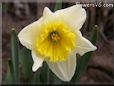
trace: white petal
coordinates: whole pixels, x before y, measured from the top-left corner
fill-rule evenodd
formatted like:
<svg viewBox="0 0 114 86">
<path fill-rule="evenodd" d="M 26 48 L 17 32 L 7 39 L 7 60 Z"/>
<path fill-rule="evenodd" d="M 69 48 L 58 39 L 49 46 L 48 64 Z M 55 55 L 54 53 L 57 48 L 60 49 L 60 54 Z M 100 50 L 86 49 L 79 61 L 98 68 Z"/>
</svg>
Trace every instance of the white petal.
<svg viewBox="0 0 114 86">
<path fill-rule="evenodd" d="M 42 22 L 50 20 L 47 18 L 53 14 L 50 10 L 49 8 L 45 7 L 43 13 L 43 17 L 42 17 L 38 20 L 27 26 L 23 29 L 22 29 L 18 35 L 20 41 L 22 45 L 29 49 L 32 49 L 33 48 L 33 44 L 35 39 L 38 35 L 40 31 L 38 31 L 42 29 L 41 27 L 40 29 L 40 24 L 41 26 Z"/>
<path fill-rule="evenodd" d="M 67 61 L 62 62 L 52 63 L 47 61 L 47 63 L 49 67 L 55 75 L 59 78 L 64 81 L 70 81 L 72 78 L 75 72 L 76 66 L 76 56 L 74 53 L 72 56 L 71 54 Z"/>
<path fill-rule="evenodd" d="M 32 50 L 32 54 L 33 62 L 32 71 L 34 72 L 39 68 L 41 67 L 44 60 L 36 55 Z"/>
<path fill-rule="evenodd" d="M 76 36 L 77 34 L 76 41 L 76 52 L 80 54 L 81 55 L 85 54 L 86 52 L 93 51 L 97 49 L 90 41 L 83 37 L 81 33 L 78 31 L 77 30 Z"/>
<path fill-rule="evenodd" d="M 35 39 L 38 35 L 39 29 L 40 29 L 39 26 L 42 21 L 42 18 L 40 18 L 40 19 L 31 24 L 27 26 L 19 32 L 18 37 L 22 45 L 29 49 L 30 49 L 34 48 L 32 47 L 33 45 L 33 43 Z"/>
<path fill-rule="evenodd" d="M 52 12 L 51 11 L 48 7 L 45 7 L 43 13 L 43 17 L 45 17 L 45 18 L 52 15 L 54 13 Z"/>
<path fill-rule="evenodd" d="M 83 9 L 81 5 L 73 5 L 75 6 L 68 7 L 68 8 L 56 11 L 55 14 L 56 14 L 62 17 L 63 18 L 65 18 L 63 19 L 69 23 L 67 24 L 69 24 L 74 27 L 76 27 L 74 28 L 79 30 L 81 28 L 85 21 L 86 17 L 86 13 L 85 9 Z"/>
</svg>

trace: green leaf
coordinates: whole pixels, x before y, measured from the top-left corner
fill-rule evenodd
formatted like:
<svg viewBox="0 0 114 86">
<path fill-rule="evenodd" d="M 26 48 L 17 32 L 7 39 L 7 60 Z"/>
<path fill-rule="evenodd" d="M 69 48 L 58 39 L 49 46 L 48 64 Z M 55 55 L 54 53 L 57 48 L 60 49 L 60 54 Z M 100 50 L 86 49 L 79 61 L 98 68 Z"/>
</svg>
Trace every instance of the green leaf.
<svg viewBox="0 0 114 86">
<path fill-rule="evenodd" d="M 63 84 L 63 81 L 58 78 L 51 70 L 50 73 L 50 80 L 51 84 L 55 85 L 59 85 Z"/>
<path fill-rule="evenodd" d="M 34 73 L 33 79 L 31 83 L 32 84 L 42 84 L 42 83 L 40 79 L 41 68 L 40 68 L 35 72 Z M 45 84 L 45 83 L 44 82 L 44 84 Z"/>
<path fill-rule="evenodd" d="M 19 70 L 19 66 L 18 55 L 19 43 L 18 39 L 17 34 L 13 28 L 11 31 L 11 46 L 12 60 L 13 70 L 14 74 L 13 75 L 14 79 L 14 83 L 16 83 L 16 85 L 19 81 L 19 72 L 18 74 Z"/>
<path fill-rule="evenodd" d="M 92 36 L 90 42 L 91 40 L 91 43 L 95 45 L 97 40 L 99 30 L 98 32 L 98 27 L 99 26 L 95 25 L 92 31 Z"/>
<path fill-rule="evenodd" d="M 40 76 L 41 83 L 42 81 L 43 83 L 48 84 L 50 82 L 49 79 L 50 75 L 49 77 L 49 71 L 48 66 L 46 62 L 44 62 L 43 65 L 43 67 L 41 67 Z"/>
<path fill-rule="evenodd" d="M 62 7 L 62 0 L 57 0 L 57 1 L 55 5 L 55 9 L 53 10 L 57 11 L 55 10 L 60 10 Z"/>
<path fill-rule="evenodd" d="M 13 78 L 13 66 L 11 60 L 8 60 L 8 64 L 7 65 L 8 67 L 7 72 L 5 78 L 3 82 L 3 84 L 13 84 L 14 79 Z"/>
<path fill-rule="evenodd" d="M 50 79 L 49 70 L 47 69 L 49 69 L 46 62 L 43 62 L 43 66 L 38 69 L 34 74 L 34 78 L 33 79 L 32 84 L 49 84 L 50 83 Z"/>
<path fill-rule="evenodd" d="M 76 72 L 72 80 L 73 81 L 79 81 L 81 76 L 83 75 L 86 70 L 88 63 L 92 57 L 92 52 L 89 52 L 87 53 L 81 57 L 80 58 L 78 62 L 77 63 L 77 67 Z M 99 28 L 95 25 L 93 29 L 91 39 L 91 43 L 95 45 L 97 40 L 98 33 L 97 28 Z"/>
<path fill-rule="evenodd" d="M 23 77 L 25 80 L 26 81 L 30 81 L 32 77 L 33 73 L 32 72 L 32 67 L 33 63 L 31 53 L 31 51 L 25 48 L 22 48 L 19 52 L 19 59 L 22 69 Z"/>
</svg>

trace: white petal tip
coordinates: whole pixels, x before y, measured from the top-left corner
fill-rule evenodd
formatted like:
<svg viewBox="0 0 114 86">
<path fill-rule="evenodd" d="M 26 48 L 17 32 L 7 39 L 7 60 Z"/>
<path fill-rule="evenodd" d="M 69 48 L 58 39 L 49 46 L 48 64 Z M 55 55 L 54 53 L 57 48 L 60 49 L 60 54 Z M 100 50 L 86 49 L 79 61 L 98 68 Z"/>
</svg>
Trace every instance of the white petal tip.
<svg viewBox="0 0 114 86">
<path fill-rule="evenodd" d="M 79 54 L 82 56 L 86 53 L 91 51 L 95 51 L 97 48 L 98 47 L 94 46 L 92 48 L 85 52 Z"/>
<path fill-rule="evenodd" d="M 49 16 L 53 14 L 51 10 L 47 7 L 45 7 L 43 13 L 44 18 L 45 17 Z"/>
<path fill-rule="evenodd" d="M 37 69 L 33 67 L 32 66 L 32 70 L 34 73 Z"/>
<path fill-rule="evenodd" d="M 66 78 L 68 79 L 64 79 L 63 81 L 67 82 L 71 82 L 69 81 L 73 78 Z"/>
<path fill-rule="evenodd" d="M 97 47 L 95 45 L 93 48 L 93 51 L 97 50 Z"/>
<path fill-rule="evenodd" d="M 38 68 L 42 67 L 42 65 L 38 65 L 40 66 L 34 64 L 32 67 L 32 71 L 35 72 L 38 70 L 36 69 L 40 69 Z"/>
<path fill-rule="evenodd" d="M 42 67 L 42 64 L 44 60 L 36 55 L 34 51 L 32 51 L 32 55 L 33 61 L 32 71 L 34 72 L 41 67 Z"/>
<path fill-rule="evenodd" d="M 44 10 L 49 10 L 49 8 L 47 7 L 45 7 Z"/>
<path fill-rule="evenodd" d="M 91 49 L 89 49 L 88 53 L 90 51 L 94 51 L 98 48 L 97 47 L 93 45 L 92 44 Z"/>
</svg>

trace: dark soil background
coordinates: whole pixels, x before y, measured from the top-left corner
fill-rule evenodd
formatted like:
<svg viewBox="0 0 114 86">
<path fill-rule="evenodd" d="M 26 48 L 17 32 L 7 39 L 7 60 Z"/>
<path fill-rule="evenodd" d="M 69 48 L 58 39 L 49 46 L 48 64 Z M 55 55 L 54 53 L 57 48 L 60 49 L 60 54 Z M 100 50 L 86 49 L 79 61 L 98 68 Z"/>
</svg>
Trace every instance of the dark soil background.
<svg viewBox="0 0 114 86">
<path fill-rule="evenodd" d="M 87 18 L 86 21 L 81 30 L 84 36 L 89 39 L 90 37 L 90 33 L 94 25 L 98 25 L 100 33 L 100 34 L 98 37 L 97 43 L 96 45 L 98 49 L 94 52 L 93 56 L 89 64 L 86 72 L 83 76 L 80 81 L 82 83 L 90 83 L 94 84 L 99 83 L 113 83 L 113 78 L 114 64 L 114 41 L 113 37 L 114 31 L 113 33 L 114 25 L 114 11 L 113 7 L 86 7 L 87 14 Z M 3 74 L 3 78 L 6 73 L 7 66 L 6 66 L 8 58 L 10 58 L 11 57 L 10 32 L 12 28 L 15 28 L 18 33 L 24 27 L 38 19 L 42 16 L 42 13 L 45 6 L 49 7 L 53 12 L 55 3 L 23 3 L 19 2 L 17 3 L 2 3 L 2 13 L 3 17 L 2 24 L 3 22 L 2 35 L 2 46 L 3 52 L 2 50 L 3 57 L 2 55 L 3 60 L 2 62 L 3 68 L 2 66 Z M 75 4 L 76 3 L 63 3 L 63 8 L 65 8 Z M 20 45 L 21 47 L 21 44 Z"/>
</svg>

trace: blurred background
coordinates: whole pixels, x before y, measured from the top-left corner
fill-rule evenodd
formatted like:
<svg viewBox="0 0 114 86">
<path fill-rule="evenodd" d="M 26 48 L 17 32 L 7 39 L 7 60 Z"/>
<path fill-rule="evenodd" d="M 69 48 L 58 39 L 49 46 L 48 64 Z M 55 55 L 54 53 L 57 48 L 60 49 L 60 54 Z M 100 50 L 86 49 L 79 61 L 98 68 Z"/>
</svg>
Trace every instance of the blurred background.
<svg viewBox="0 0 114 86">
<path fill-rule="evenodd" d="M 89 63 L 86 71 L 79 81 L 81 83 L 90 83 L 94 84 L 99 83 L 111 83 L 113 82 L 113 78 L 114 64 L 113 66 L 114 61 L 113 56 L 114 58 L 114 41 L 113 37 L 114 31 L 113 33 L 114 25 L 114 8 L 112 7 L 84 7 L 87 13 L 87 17 L 86 21 L 81 30 L 83 36 L 89 39 L 91 34 L 89 33 L 92 31 L 92 27 L 94 27 L 94 25 L 98 25 L 100 34 L 99 34 L 96 45 L 98 49 L 93 53 L 93 56 Z M 24 28 L 22 27 L 24 27 L 33 22 L 39 19 L 42 15 L 43 10 L 46 6 L 50 8 L 53 12 L 54 10 L 55 3 L 53 2 L 48 3 L 42 2 L 36 2 L 24 3 L 17 1 L 15 2 L 2 3 L 2 25 L 3 23 L 2 30 L 2 61 L 2 71 L 3 80 L 6 75 L 7 69 L 7 61 L 10 57 L 11 59 L 11 46 L 10 33 L 12 28 L 15 28 L 17 32 L 18 32 Z M 71 6 L 75 4 L 75 2 L 63 2 L 62 4 L 62 8 L 65 8 Z M 21 43 L 20 46 L 22 46 Z"/>
</svg>

